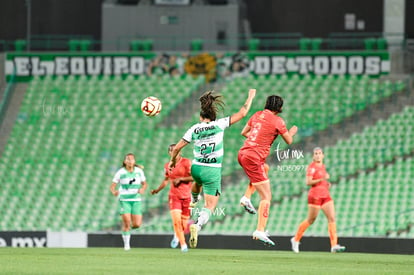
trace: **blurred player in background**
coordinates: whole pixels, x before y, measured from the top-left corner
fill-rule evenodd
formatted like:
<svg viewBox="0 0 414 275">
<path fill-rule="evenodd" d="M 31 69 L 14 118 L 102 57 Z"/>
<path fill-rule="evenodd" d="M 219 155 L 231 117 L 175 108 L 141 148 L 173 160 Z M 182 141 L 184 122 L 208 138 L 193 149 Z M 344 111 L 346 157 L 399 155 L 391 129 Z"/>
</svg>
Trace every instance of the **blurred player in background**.
<svg viewBox="0 0 414 275">
<path fill-rule="evenodd" d="M 326 170 L 325 166 L 323 163 L 324 155 L 322 149 L 316 146 L 313 151 L 313 162 L 308 167 L 306 175 L 306 185 L 311 186 L 308 195 L 308 216 L 299 226 L 296 234 L 291 240 L 292 249 L 295 253 L 299 253 L 299 246 L 301 238 L 306 230 L 316 219 L 321 208 L 328 220 L 328 230 L 330 238 L 331 248 L 331 252 L 343 252 L 346 248 L 337 243 L 337 236 L 335 218 L 335 212 L 334 203 L 330 195 L 329 190 L 331 184 L 327 181 L 330 177 Z"/>
<path fill-rule="evenodd" d="M 175 232 L 173 240 L 171 242 L 171 248 L 176 248 L 180 242 L 181 252 L 187 252 L 188 248 L 185 239 L 184 232 L 188 225 L 188 221 L 190 217 L 190 211 L 189 207 L 191 200 L 191 188 L 193 179 L 191 175 L 191 160 L 182 157 L 179 153 L 176 158 L 176 165 L 173 169 L 169 169 L 169 162 L 164 165 L 164 179 L 157 189 L 151 190 L 152 195 L 156 194 L 166 187 L 168 183 L 171 183 L 169 194 L 169 206 L 173 224 L 174 232 Z M 171 144 L 168 148 L 168 152 L 170 156 L 172 151 L 176 144 Z"/>
<path fill-rule="evenodd" d="M 254 97 L 256 93 L 256 89 L 250 89 L 248 97 L 244 104 L 238 112 L 225 118 L 217 119 L 218 107 L 223 107 L 224 104 L 220 95 L 216 95 L 210 91 L 203 94 L 200 98 L 201 105 L 200 118 L 200 122 L 189 128 L 183 137 L 174 148 L 171 155 L 170 168 L 176 167 L 177 157 L 182 148 L 194 140 L 194 147 L 193 151 L 194 157 L 191 170 L 191 173 L 197 185 L 203 187 L 205 204 L 198 216 L 197 222 L 190 226 L 190 248 L 196 248 L 198 239 L 198 233 L 205 224 L 207 223 L 217 204 L 221 193 L 221 170 L 223 155 L 223 144 L 224 130 L 247 115 Z M 195 200 L 199 197 L 196 191 L 192 194 Z"/>
<path fill-rule="evenodd" d="M 122 225 L 122 236 L 125 250 L 130 250 L 130 239 L 131 221 L 132 223 L 132 228 L 136 229 L 140 227 L 142 223 L 141 194 L 142 195 L 147 187 L 146 179 L 143 170 L 136 165 L 134 154 L 130 153 L 125 156 L 122 166 L 116 173 L 112 181 L 110 188 L 111 193 L 119 198 L 119 212 L 122 217 L 123 224 Z"/>
<path fill-rule="evenodd" d="M 268 233 L 265 230 L 268 218 L 271 199 L 272 195 L 268 175 L 265 168 L 265 162 L 270 150 L 272 144 L 279 134 L 280 134 L 287 144 L 293 143 L 293 137 L 297 131 L 296 125 L 287 130 L 284 120 L 277 115 L 282 112 L 283 99 L 275 94 L 267 98 L 264 110 L 256 112 L 249 120 L 243 129 L 241 134 L 247 138 L 239 151 L 238 158 L 239 163 L 243 168 L 250 181 L 246 194 L 241 198 L 240 202 L 248 212 L 255 213 L 256 211 L 250 201 L 249 195 L 257 190 L 261 199 L 258 210 L 258 221 L 256 230 L 253 233 L 253 238 L 261 241 L 268 245 L 275 245 L 273 241 L 268 237 Z"/>
</svg>

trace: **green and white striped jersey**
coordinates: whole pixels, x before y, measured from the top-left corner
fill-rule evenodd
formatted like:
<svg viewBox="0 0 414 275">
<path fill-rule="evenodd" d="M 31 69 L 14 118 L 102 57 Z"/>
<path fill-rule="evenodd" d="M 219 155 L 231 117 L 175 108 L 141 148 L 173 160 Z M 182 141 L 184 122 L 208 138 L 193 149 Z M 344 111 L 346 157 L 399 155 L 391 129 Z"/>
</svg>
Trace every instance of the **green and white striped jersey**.
<svg viewBox="0 0 414 275">
<path fill-rule="evenodd" d="M 195 164 L 213 167 L 221 167 L 224 153 L 223 142 L 224 134 L 224 130 L 230 126 L 230 117 L 225 117 L 215 121 L 198 123 L 189 128 L 183 137 L 184 140 L 188 142 L 194 141 L 194 148 L 193 153 L 194 155 L 193 164 Z"/>
<path fill-rule="evenodd" d="M 146 181 L 146 179 L 143 170 L 138 167 L 134 167 L 133 172 L 130 172 L 123 167 L 122 166 L 116 173 L 113 179 L 113 182 L 119 185 L 119 201 L 141 201 L 141 194 L 138 193 L 138 189 L 140 189 L 142 185 L 142 182 Z"/>
</svg>

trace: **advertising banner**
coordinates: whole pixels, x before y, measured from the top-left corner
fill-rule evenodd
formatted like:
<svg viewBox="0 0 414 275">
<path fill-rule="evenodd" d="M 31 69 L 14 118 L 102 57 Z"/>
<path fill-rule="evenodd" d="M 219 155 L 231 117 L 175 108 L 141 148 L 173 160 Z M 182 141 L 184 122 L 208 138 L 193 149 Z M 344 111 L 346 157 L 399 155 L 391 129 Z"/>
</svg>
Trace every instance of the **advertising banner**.
<svg viewBox="0 0 414 275">
<path fill-rule="evenodd" d="M 17 81 L 29 81 L 32 77 L 53 76 L 115 76 L 168 75 L 172 76 L 181 75 L 185 73 L 193 75 L 205 75 L 206 81 L 210 82 L 220 79 L 245 76 L 251 74 L 258 75 L 305 74 L 324 75 L 363 75 L 378 76 L 389 73 L 390 69 L 389 52 L 374 51 L 372 52 L 264 52 L 230 53 L 221 54 L 203 53 L 192 55 L 187 54 L 149 53 L 145 54 L 125 53 L 61 53 L 57 54 L 49 53 L 8 53 L 5 62 L 5 71 L 6 79 L 10 79 L 11 75 L 15 74 Z"/>
</svg>

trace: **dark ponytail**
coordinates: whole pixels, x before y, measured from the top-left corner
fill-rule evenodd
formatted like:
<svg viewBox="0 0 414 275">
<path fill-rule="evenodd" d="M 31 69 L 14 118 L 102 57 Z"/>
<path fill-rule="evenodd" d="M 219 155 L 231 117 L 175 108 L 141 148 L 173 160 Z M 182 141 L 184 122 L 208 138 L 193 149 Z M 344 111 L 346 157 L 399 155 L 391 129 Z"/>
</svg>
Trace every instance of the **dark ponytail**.
<svg viewBox="0 0 414 275">
<path fill-rule="evenodd" d="M 212 121 L 216 120 L 217 115 L 219 106 L 222 110 L 224 106 L 224 102 L 222 100 L 222 96 L 220 95 L 213 95 L 213 91 L 209 91 L 205 93 L 200 97 L 201 108 L 200 115 L 203 118 L 209 119 Z"/>
</svg>

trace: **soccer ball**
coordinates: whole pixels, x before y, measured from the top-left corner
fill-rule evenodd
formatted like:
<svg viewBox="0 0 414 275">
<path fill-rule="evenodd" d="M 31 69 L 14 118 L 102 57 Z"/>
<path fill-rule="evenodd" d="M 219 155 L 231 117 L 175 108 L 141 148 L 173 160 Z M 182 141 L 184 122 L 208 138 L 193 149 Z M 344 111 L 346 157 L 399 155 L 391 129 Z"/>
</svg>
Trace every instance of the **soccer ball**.
<svg viewBox="0 0 414 275">
<path fill-rule="evenodd" d="M 153 96 L 149 96 L 142 101 L 141 105 L 141 109 L 143 113 L 147 116 L 155 116 L 159 114 L 162 108 L 162 106 L 161 101 L 157 98 Z"/>
</svg>

